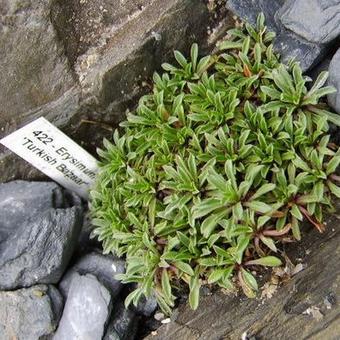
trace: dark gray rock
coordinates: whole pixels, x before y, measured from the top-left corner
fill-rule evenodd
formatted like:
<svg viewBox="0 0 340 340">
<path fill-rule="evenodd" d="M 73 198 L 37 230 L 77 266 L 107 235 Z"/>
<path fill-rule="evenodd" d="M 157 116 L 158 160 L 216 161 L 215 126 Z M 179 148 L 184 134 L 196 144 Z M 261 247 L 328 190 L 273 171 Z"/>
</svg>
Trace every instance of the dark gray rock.
<svg viewBox="0 0 340 340">
<path fill-rule="evenodd" d="M 95 276 L 110 292 L 113 299 L 118 295 L 121 290 L 123 286 L 120 281 L 116 280 L 114 276 L 125 271 L 125 264 L 122 259 L 116 258 L 110 255 L 103 255 L 97 252 L 92 252 L 83 256 L 67 271 L 59 284 L 59 288 L 65 299 L 68 295 L 68 294 L 72 280 L 80 274 L 82 275 L 87 274 L 91 274 Z"/>
<path fill-rule="evenodd" d="M 269 29 L 270 30 L 276 32 L 277 36 L 275 40 L 274 46 L 277 52 L 280 53 L 282 62 L 287 62 L 292 58 L 299 62 L 303 70 L 306 71 L 318 63 L 327 53 L 328 49 L 326 46 L 317 44 L 309 41 L 286 29 L 279 20 L 279 11 L 285 2 L 284 0 L 260 0 L 256 1 L 248 0 L 229 0 L 227 6 L 230 10 L 241 18 L 253 24 L 254 24 L 259 13 L 262 12 L 266 15 L 266 23 Z"/>
<path fill-rule="evenodd" d="M 94 276 L 90 275 L 81 276 L 77 273 L 72 281 L 61 320 L 58 328 L 53 338 L 55 340 L 91 340 L 102 339 L 104 332 L 105 326 L 109 318 L 111 309 L 111 297 L 109 292 Z"/>
<path fill-rule="evenodd" d="M 137 314 L 140 314 L 144 316 L 149 317 L 154 313 L 158 306 L 156 298 L 153 296 L 148 297 L 142 296 L 142 297 L 137 305 L 137 307 L 131 306 L 133 307 Z"/>
<path fill-rule="evenodd" d="M 61 314 L 63 306 L 61 295 L 54 286 L 38 285 L 29 288 L 6 292 L 0 292 L 0 338 L 5 340 L 9 339 L 24 340 L 31 340 L 44 339 L 51 335 L 57 327 Z"/>
<path fill-rule="evenodd" d="M 329 75 L 328 84 L 333 86 L 337 89 L 337 93 L 329 94 L 328 97 L 328 101 L 330 106 L 338 113 L 340 113 L 340 49 L 338 49 L 338 50 L 332 59 L 329 68 Z"/>
<path fill-rule="evenodd" d="M 67 265 L 74 250 L 79 234 L 82 222 L 82 211 L 77 207 L 63 209 L 51 209 L 40 215 L 36 216 L 24 223 L 18 228 L 14 228 L 12 233 L 4 242 L 0 244 L 0 289 L 10 290 L 20 287 L 27 287 L 37 283 L 57 283 L 61 277 Z"/>
<path fill-rule="evenodd" d="M 28 219 L 46 211 L 47 209 L 55 208 L 59 205 L 63 195 L 60 187 L 56 184 L 52 182 L 37 182 L 15 181 L 0 185 L 0 243 L 7 238 L 10 233 L 17 228 Z"/>
<path fill-rule="evenodd" d="M 328 71 L 330 65 L 331 59 L 332 58 L 327 56 L 326 58 L 322 60 L 322 61 L 309 71 L 307 75 L 314 81 L 312 82 L 307 85 L 312 86 L 313 84 L 313 83 L 317 78 L 320 73 L 324 71 Z"/>
<path fill-rule="evenodd" d="M 137 330 L 138 324 L 138 319 L 133 311 L 125 308 L 123 303 L 117 303 L 113 308 L 113 316 L 107 328 L 106 333 L 103 340 L 129 340 L 134 339 Z"/>
<path fill-rule="evenodd" d="M 286 28 L 292 31 L 306 40 L 314 43 L 321 44 L 329 43 L 340 35 L 340 27 L 339 23 L 340 13 L 340 2 L 337 0 L 311 0 L 307 1 L 303 0 L 287 0 L 281 10 L 279 16 L 282 23 Z"/>
</svg>

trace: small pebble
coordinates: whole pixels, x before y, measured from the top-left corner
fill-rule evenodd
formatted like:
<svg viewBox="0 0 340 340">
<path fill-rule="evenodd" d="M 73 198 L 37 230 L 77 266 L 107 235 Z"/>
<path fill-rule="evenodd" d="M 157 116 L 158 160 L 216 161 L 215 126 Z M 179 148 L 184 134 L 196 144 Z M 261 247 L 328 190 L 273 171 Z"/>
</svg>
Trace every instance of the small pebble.
<svg viewBox="0 0 340 340">
<path fill-rule="evenodd" d="M 165 316 L 164 315 L 164 314 L 160 312 L 156 312 L 158 313 L 155 313 L 154 318 L 158 321 L 159 321 L 163 320 Z"/>
<path fill-rule="evenodd" d="M 161 321 L 162 324 L 167 324 L 171 322 L 171 319 L 169 318 L 167 318 Z"/>
</svg>

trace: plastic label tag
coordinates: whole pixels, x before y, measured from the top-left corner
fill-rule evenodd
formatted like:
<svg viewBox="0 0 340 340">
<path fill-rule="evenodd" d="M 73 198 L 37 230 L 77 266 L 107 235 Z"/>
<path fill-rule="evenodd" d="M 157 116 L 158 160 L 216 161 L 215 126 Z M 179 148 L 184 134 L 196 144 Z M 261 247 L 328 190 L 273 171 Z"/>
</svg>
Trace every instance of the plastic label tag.
<svg viewBox="0 0 340 340">
<path fill-rule="evenodd" d="M 98 171 L 97 160 L 81 147 L 52 124 L 42 117 L 41 117 L 0 140 L 0 143 L 4 145 L 15 153 L 64 187 L 75 192 L 82 197 L 87 199 L 89 190 L 94 182 L 97 171 Z"/>
</svg>

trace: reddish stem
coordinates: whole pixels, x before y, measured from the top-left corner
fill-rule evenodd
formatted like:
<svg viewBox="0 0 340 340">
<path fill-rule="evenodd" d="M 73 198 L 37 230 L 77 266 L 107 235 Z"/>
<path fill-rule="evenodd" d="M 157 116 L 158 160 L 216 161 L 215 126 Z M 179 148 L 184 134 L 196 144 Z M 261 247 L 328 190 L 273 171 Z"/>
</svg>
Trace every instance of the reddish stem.
<svg viewBox="0 0 340 340">
<path fill-rule="evenodd" d="M 325 226 L 321 223 L 314 220 L 307 210 L 302 206 L 300 205 L 298 206 L 301 212 L 309 221 L 311 223 L 315 226 L 320 233 L 323 233 L 325 230 Z"/>
</svg>

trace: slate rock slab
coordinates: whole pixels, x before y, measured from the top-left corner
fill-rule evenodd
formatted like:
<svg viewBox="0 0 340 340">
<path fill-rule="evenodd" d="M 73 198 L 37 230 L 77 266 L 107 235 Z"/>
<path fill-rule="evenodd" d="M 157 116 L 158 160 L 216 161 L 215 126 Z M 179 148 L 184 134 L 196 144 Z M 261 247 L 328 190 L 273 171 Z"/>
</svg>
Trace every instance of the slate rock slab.
<svg viewBox="0 0 340 340">
<path fill-rule="evenodd" d="M 7 340 L 30 340 L 45 339 L 53 333 L 56 328 L 61 315 L 63 306 L 62 301 L 62 297 L 56 288 L 50 285 L 37 285 L 30 288 L 7 292 L 0 292 L 0 339 Z"/>
<path fill-rule="evenodd" d="M 78 276 L 78 274 L 84 275 L 87 274 L 93 274 L 109 291 L 114 299 L 120 292 L 123 286 L 120 281 L 116 280 L 114 276 L 125 271 L 125 263 L 122 259 L 116 258 L 110 255 L 104 255 L 94 251 L 84 255 L 65 273 L 59 285 L 59 288 L 65 299 L 68 295 L 73 278 Z"/>
<path fill-rule="evenodd" d="M 66 209 L 51 209 L 40 215 L 35 217 L 23 224 L 12 233 L 4 242 L 0 244 L 0 289 L 7 290 L 14 289 L 20 287 L 27 287 L 37 283 L 57 283 L 61 277 L 70 259 L 77 241 L 81 226 L 82 220 L 82 215 L 78 206 Z"/>
<path fill-rule="evenodd" d="M 282 23 L 285 27 L 298 35 L 311 42 L 321 44 L 329 43 L 340 35 L 340 27 L 339 23 L 340 17 L 340 2 L 337 0 L 287 0 L 281 10 L 279 15 Z"/>
<path fill-rule="evenodd" d="M 261 12 L 263 12 L 266 18 L 266 24 L 270 30 L 275 32 L 277 35 L 274 43 L 274 47 L 281 56 L 282 62 L 287 62 L 292 58 L 299 62 L 303 71 L 307 71 L 318 63 L 328 51 L 327 47 L 307 40 L 284 27 L 280 20 L 280 10 L 286 1 L 282 0 L 259 0 L 255 1 L 251 0 L 229 0 L 227 3 L 227 7 L 235 14 L 244 20 L 246 20 L 252 24 L 255 24 L 257 16 Z M 305 20 L 309 20 L 307 16 Z"/>
<path fill-rule="evenodd" d="M 84 276 L 77 274 L 72 281 L 61 320 L 58 328 L 53 338 L 55 340 L 91 340 L 102 339 L 107 321 L 109 319 L 111 308 L 111 297 L 109 292 L 94 276 L 89 274 Z"/>
<path fill-rule="evenodd" d="M 56 184 L 52 182 L 38 182 L 14 181 L 0 185 L 0 243 L 6 239 L 10 233 L 17 228 L 28 219 L 31 218 L 52 208 L 61 207 L 62 197 L 63 196 L 62 189 Z"/>
<path fill-rule="evenodd" d="M 103 340 L 127 340 L 134 339 L 137 330 L 138 324 L 138 319 L 133 311 L 125 308 L 123 303 L 122 302 L 114 304 L 116 305 L 113 308 L 113 316 L 107 328 L 106 333 Z"/>
<path fill-rule="evenodd" d="M 329 74 L 328 85 L 332 85 L 333 86 L 337 89 L 337 93 L 329 94 L 328 97 L 328 102 L 331 107 L 338 113 L 340 113 L 340 49 L 338 49 L 338 50 L 333 57 L 330 64 L 329 69 Z"/>
</svg>

